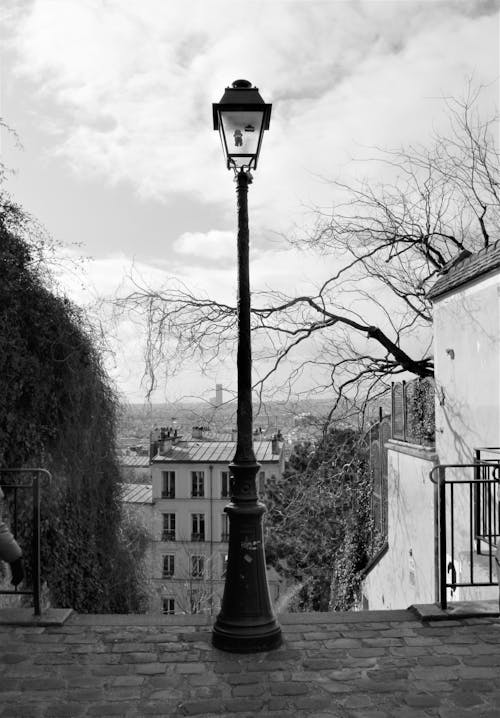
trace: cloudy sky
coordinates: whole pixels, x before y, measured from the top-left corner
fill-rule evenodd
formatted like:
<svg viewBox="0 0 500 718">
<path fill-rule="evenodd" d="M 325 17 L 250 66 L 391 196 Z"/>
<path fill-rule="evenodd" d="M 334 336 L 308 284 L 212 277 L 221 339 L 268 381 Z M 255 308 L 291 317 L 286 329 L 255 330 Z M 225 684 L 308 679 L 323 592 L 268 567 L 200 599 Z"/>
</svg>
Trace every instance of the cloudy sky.
<svg viewBox="0 0 500 718">
<path fill-rule="evenodd" d="M 250 194 L 253 288 L 303 289 L 318 282 L 330 268 L 313 257 L 292 251 L 280 236 L 311 221 L 311 204 L 329 205 L 335 200 L 326 178 L 352 179 L 361 169 L 352 160 L 374 145 L 385 147 L 428 141 L 432 130 L 444 123 L 442 96 L 463 96 L 468 80 L 488 86 L 481 99 L 488 113 L 498 98 L 499 54 L 499 2 L 493 0 L 420 1 L 250 0 L 2 0 L 1 116 L 19 134 L 22 150 L 5 131 L 2 137 L 3 160 L 16 171 L 9 181 L 9 191 L 42 223 L 56 240 L 81 245 L 75 252 L 93 257 L 84 274 L 63 278 L 76 301 L 89 302 L 96 294 L 112 294 L 132 265 L 153 284 L 172 274 L 196 287 L 226 299 L 235 296 L 235 196 L 231 173 L 226 172 L 217 134 L 212 129 L 211 106 L 234 79 L 247 78 L 257 85 L 265 101 L 273 103 L 272 119 Z M 122 391 L 132 400 L 141 400 L 141 346 L 130 326 L 111 371 Z M 165 392 L 168 399 L 183 395 L 187 381 L 194 394 L 211 396 L 215 381 L 231 382 L 226 376 L 201 377 L 195 367 L 179 379 L 171 379 Z"/>
</svg>

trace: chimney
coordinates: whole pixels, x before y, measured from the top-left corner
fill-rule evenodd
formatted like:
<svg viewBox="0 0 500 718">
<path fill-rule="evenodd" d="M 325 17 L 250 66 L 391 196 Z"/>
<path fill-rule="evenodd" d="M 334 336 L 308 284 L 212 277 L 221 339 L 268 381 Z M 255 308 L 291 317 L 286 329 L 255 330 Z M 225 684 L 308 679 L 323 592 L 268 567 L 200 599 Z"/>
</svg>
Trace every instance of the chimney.
<svg viewBox="0 0 500 718">
<path fill-rule="evenodd" d="M 169 451 L 172 446 L 173 440 L 171 429 L 165 427 L 161 427 L 160 434 L 160 439 L 158 448 L 158 452 L 163 455 Z"/>
<path fill-rule="evenodd" d="M 237 429 L 233 428 L 231 431 L 231 440 L 234 442 L 238 441 L 237 440 Z"/>
<path fill-rule="evenodd" d="M 192 429 L 192 438 L 195 439 L 202 439 L 203 437 L 203 426 L 193 426 Z"/>
<path fill-rule="evenodd" d="M 281 433 L 279 431 L 277 435 L 273 435 L 272 440 L 272 455 L 277 455 L 280 453 L 280 449 L 279 442 L 281 437 Z"/>
</svg>

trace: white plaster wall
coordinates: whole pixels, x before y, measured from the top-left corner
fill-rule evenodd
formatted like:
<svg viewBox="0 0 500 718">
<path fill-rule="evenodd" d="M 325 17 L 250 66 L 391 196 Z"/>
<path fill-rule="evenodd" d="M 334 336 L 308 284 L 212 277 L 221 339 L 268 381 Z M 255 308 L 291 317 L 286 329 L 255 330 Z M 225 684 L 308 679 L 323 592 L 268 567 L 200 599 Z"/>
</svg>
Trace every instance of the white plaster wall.
<svg viewBox="0 0 500 718">
<path fill-rule="evenodd" d="M 484 447 L 500 447 L 500 314 L 499 310 L 500 290 L 500 278 L 498 274 L 480 279 L 437 300 L 434 306 L 434 336 L 436 383 L 436 447 L 441 464 L 470 463 L 474 460 L 474 449 Z M 451 515 L 447 511 L 447 562 L 451 557 L 450 552 L 453 539 L 455 565 L 458 581 L 471 581 L 471 555 L 473 556 L 475 581 L 489 581 L 489 563 L 485 557 L 478 557 L 471 545 L 470 513 L 472 500 L 468 485 L 454 484 L 454 533 L 451 537 Z M 483 588 L 474 589 L 458 588 L 449 598 L 453 600 L 487 599 L 498 595 L 498 588 Z M 446 478 L 471 480 L 474 475 L 472 468 L 446 469 Z"/>
<path fill-rule="evenodd" d="M 441 463 L 466 463 L 472 461 L 474 448 L 484 446 L 500 446 L 500 357 L 499 348 L 500 326 L 499 304 L 500 278 L 498 274 L 470 284 L 437 300 L 434 305 L 434 352 L 436 383 L 436 449 Z"/>
<path fill-rule="evenodd" d="M 368 599 L 369 610 L 392 609 L 405 609 L 415 603 L 431 603 L 435 601 L 435 510 L 434 485 L 428 476 L 435 463 L 436 457 L 432 449 L 391 441 L 388 452 L 388 552 L 371 571 L 363 582 L 362 591 L 364 597 Z"/>
</svg>

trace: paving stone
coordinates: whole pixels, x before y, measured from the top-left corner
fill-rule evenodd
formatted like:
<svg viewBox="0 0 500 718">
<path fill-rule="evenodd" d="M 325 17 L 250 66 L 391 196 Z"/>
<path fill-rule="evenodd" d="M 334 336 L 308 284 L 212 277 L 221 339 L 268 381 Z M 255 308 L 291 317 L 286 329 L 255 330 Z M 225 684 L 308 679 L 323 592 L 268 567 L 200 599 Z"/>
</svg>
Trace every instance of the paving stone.
<svg viewBox="0 0 500 718">
<path fill-rule="evenodd" d="M 2 718 L 40 718 L 42 715 L 42 707 L 38 705 L 20 703 L 16 705 L 5 706 L 0 714 Z"/>
<path fill-rule="evenodd" d="M 45 718 L 77 718 L 82 715 L 83 715 L 86 710 L 85 704 L 73 702 L 71 703 L 58 703 L 49 705 L 45 710 L 44 713 Z"/>
<path fill-rule="evenodd" d="M 368 658 L 382 656 L 385 654 L 384 647 L 364 647 L 362 648 L 355 648 L 349 649 L 349 655 L 355 658 Z"/>
<path fill-rule="evenodd" d="M 458 667 L 436 666 L 417 666 L 412 668 L 410 674 L 413 678 L 431 681 L 442 681 L 457 680 L 457 675 Z"/>
<path fill-rule="evenodd" d="M 197 701 L 181 703 L 178 705 L 179 715 L 189 716 L 192 715 L 199 715 L 204 716 L 210 713 L 221 712 L 222 705 L 220 700 L 206 700 L 204 701 Z"/>
<path fill-rule="evenodd" d="M 157 653 L 145 652 L 126 652 L 119 656 L 120 663 L 132 663 L 143 664 L 145 663 L 150 664 L 156 662 L 158 657 Z"/>
<path fill-rule="evenodd" d="M 367 694 L 353 693 L 346 696 L 340 696 L 339 699 L 340 703 L 346 708 L 365 708 L 373 706 L 373 696 Z"/>
<path fill-rule="evenodd" d="M 23 682 L 21 686 L 23 691 L 38 691 L 63 690 L 66 686 L 66 682 L 57 678 L 42 678 L 38 679 L 32 679 Z"/>
<path fill-rule="evenodd" d="M 477 694 L 471 691 L 466 691 L 460 690 L 454 692 L 450 694 L 449 699 L 452 703 L 460 707 L 466 708 L 467 707 L 476 706 L 483 703 L 483 699 Z"/>
<path fill-rule="evenodd" d="M 321 697 L 309 696 L 299 697 L 294 701 L 294 705 L 296 709 L 301 710 L 319 710 L 325 708 L 331 707 L 331 703 L 332 701 L 330 696 Z"/>
<path fill-rule="evenodd" d="M 243 673 L 229 674 L 226 679 L 229 684 L 234 686 L 238 685 L 251 684 L 262 684 L 269 674 L 261 672 L 252 672 L 250 673 Z"/>
<path fill-rule="evenodd" d="M 244 700 L 242 699 L 233 699 L 229 700 L 225 700 L 224 703 L 225 707 L 229 712 L 238 713 L 247 712 L 251 714 L 255 714 L 256 712 L 261 710 L 263 705 L 263 701 L 259 699 Z"/>
<path fill-rule="evenodd" d="M 321 658 L 316 659 L 308 659 L 302 662 L 304 669 L 309 670 L 320 670 L 333 669 L 339 667 L 341 662 L 335 658 L 331 659 Z"/>
<path fill-rule="evenodd" d="M 18 653 L 5 653 L 0 655 L 0 665 L 7 665 L 20 663 L 29 660 L 28 656 Z"/>
<path fill-rule="evenodd" d="M 278 683 L 270 685 L 270 691 L 272 695 L 297 695 L 304 694 L 309 692 L 309 688 L 307 684 L 302 683 L 286 682 Z"/>
<path fill-rule="evenodd" d="M 160 674 L 164 674 L 166 669 L 165 664 L 159 662 L 157 663 L 150 663 L 140 664 L 136 665 L 134 669 L 136 674 L 139 676 L 143 676 Z"/>
<path fill-rule="evenodd" d="M 106 697 L 104 691 L 101 689 L 77 689 L 75 690 L 69 691 L 64 694 L 66 700 L 71 701 L 78 701 L 86 704 L 94 702 L 98 702 L 102 700 Z"/>
<path fill-rule="evenodd" d="M 500 666 L 500 651 L 495 655 L 487 654 L 463 657 L 462 662 L 463 660 L 464 665 L 473 666 Z"/>
<path fill-rule="evenodd" d="M 240 685 L 238 686 L 234 686 L 232 690 L 232 695 L 234 698 L 239 697 L 251 697 L 257 694 L 259 695 L 263 692 L 260 690 L 256 690 L 255 685 Z"/>
<path fill-rule="evenodd" d="M 422 656 L 418 662 L 420 666 L 449 666 L 458 665 L 460 662 L 457 657 L 450 655 L 431 655 L 429 656 Z"/>
<path fill-rule="evenodd" d="M 441 702 L 441 698 L 438 696 L 430 694 L 410 694 L 404 696 L 404 701 L 410 706 L 421 708 L 430 708 L 439 706 Z"/>
<path fill-rule="evenodd" d="M 123 716 L 124 710 L 123 706 L 119 703 L 109 703 L 105 702 L 105 703 L 90 705 L 87 709 L 87 716 L 98 716 L 99 718 L 103 718 L 107 716 Z"/>
<path fill-rule="evenodd" d="M 354 648 L 361 647 L 362 645 L 361 639 L 355 638 L 336 638 L 334 639 L 328 639 L 325 643 L 325 647 L 329 649 L 350 648 Z"/>
</svg>

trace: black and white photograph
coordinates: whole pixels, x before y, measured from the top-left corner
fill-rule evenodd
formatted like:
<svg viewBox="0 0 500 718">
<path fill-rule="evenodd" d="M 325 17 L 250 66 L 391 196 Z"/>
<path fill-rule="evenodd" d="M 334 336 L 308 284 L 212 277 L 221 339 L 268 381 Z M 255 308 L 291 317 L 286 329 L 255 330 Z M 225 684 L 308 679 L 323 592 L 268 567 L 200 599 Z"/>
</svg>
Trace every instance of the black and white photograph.
<svg viewBox="0 0 500 718">
<path fill-rule="evenodd" d="M 178 718 L 498 718 L 500 702 L 500 0 L 2 0 L 0 7 L 0 718 Z"/>
</svg>

